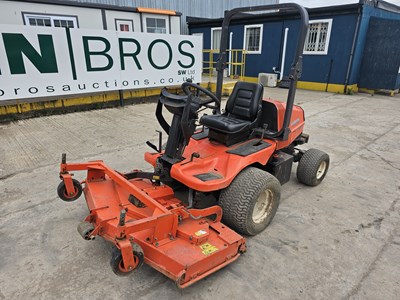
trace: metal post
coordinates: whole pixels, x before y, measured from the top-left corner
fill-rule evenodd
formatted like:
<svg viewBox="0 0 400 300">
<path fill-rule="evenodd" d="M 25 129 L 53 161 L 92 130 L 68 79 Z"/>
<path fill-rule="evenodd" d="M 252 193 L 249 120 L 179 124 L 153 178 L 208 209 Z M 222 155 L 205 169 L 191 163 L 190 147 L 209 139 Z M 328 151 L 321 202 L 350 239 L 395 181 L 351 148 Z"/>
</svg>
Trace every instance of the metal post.
<svg viewBox="0 0 400 300">
<path fill-rule="evenodd" d="M 120 106 L 124 106 L 124 101 L 123 90 L 119 90 L 119 98 Z"/>
<path fill-rule="evenodd" d="M 229 57 L 228 72 L 228 76 L 231 76 L 231 72 L 232 60 L 232 44 L 233 36 L 233 32 L 230 32 L 229 43 Z"/>
<path fill-rule="evenodd" d="M 279 80 L 281 81 L 283 78 L 284 68 L 286 52 L 287 39 L 289 28 L 285 28 L 284 39 L 282 58 L 280 72 Z"/>
</svg>

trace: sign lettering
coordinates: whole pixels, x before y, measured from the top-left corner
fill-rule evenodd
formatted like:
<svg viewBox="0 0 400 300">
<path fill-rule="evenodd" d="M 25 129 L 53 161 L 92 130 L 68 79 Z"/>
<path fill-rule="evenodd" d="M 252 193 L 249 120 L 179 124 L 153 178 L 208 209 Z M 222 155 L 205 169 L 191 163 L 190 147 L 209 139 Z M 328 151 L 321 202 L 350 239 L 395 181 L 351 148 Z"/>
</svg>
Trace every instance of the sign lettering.
<svg viewBox="0 0 400 300">
<path fill-rule="evenodd" d="M 78 29 L 53 28 L 5 25 L 0 25 L 0 101 L 7 100 L 37 97 L 56 96 L 105 91 L 158 87 L 170 85 L 179 85 L 189 78 L 196 82 L 201 82 L 202 52 L 201 37 L 197 36 L 172 35 Z"/>
</svg>

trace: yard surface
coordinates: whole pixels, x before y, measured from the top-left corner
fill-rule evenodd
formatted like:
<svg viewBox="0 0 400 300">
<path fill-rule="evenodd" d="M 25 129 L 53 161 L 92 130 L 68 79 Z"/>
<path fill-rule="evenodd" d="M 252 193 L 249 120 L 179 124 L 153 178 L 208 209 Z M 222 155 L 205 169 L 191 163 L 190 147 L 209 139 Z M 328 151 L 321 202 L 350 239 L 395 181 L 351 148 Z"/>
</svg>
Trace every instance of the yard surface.
<svg viewBox="0 0 400 300">
<path fill-rule="evenodd" d="M 67 203 L 60 200 L 56 194 L 61 153 L 66 151 L 68 161 L 78 162 L 101 159 L 114 168 L 124 172 L 137 169 L 151 170 L 143 159 L 143 153 L 148 150 L 145 140 L 157 141 L 155 130 L 160 128 L 154 116 L 156 103 L 141 104 L 116 108 L 42 117 L 0 125 L 0 299 L 176 299 L 182 296 L 194 299 L 399 299 L 400 288 L 400 94 L 393 97 L 366 94 L 344 95 L 298 90 L 296 100 L 306 112 L 306 133 L 310 133 L 310 141 L 304 148 L 318 148 L 330 154 L 331 166 L 327 176 L 321 185 L 311 188 L 298 183 L 294 167 L 290 182 L 283 186 L 280 207 L 271 225 L 261 234 L 247 239 L 248 251 L 235 262 L 184 290 L 179 290 L 171 280 L 146 265 L 128 277 L 116 277 L 109 266 L 111 246 L 99 237 L 93 241 L 84 241 L 76 231 L 76 226 L 88 213 L 83 195 L 77 202 Z M 286 89 L 265 89 L 265 96 L 285 100 Z M 82 180 L 86 174 L 77 172 L 74 177 Z"/>
</svg>

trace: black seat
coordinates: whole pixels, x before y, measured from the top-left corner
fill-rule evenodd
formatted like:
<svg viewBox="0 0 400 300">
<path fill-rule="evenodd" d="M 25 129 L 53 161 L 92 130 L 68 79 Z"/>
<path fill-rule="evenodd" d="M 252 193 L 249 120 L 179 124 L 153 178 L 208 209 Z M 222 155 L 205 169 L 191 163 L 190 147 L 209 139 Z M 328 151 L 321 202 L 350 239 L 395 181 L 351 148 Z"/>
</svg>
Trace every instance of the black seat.
<svg viewBox="0 0 400 300">
<path fill-rule="evenodd" d="M 200 123 L 210 129 L 208 137 L 225 144 L 228 146 L 243 140 L 249 136 L 251 129 L 255 128 L 258 124 L 259 119 L 261 115 L 261 101 L 263 93 L 263 86 L 257 83 L 241 82 L 237 82 L 230 97 L 227 102 L 224 114 L 214 115 L 205 115 L 200 119 Z"/>
</svg>

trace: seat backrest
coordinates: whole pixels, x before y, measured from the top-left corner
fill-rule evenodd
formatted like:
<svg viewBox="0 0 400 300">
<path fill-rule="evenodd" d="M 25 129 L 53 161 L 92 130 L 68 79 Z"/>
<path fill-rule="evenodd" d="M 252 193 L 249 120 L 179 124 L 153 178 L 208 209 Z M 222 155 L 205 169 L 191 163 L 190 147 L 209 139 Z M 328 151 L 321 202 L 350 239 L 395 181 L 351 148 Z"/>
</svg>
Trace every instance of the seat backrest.
<svg viewBox="0 0 400 300">
<path fill-rule="evenodd" d="M 226 107 L 226 114 L 241 119 L 250 121 L 254 121 L 257 117 L 261 109 L 261 101 L 263 94 L 263 85 L 256 83 L 244 82 L 238 81 L 235 85 L 233 90 L 227 102 Z"/>
</svg>

